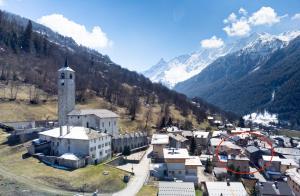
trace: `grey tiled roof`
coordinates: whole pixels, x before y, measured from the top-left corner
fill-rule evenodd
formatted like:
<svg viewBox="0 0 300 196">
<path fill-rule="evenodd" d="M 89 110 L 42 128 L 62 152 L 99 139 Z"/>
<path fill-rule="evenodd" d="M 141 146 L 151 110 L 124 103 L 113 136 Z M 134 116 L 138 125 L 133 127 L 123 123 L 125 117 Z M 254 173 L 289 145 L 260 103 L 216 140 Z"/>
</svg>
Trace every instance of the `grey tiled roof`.
<svg viewBox="0 0 300 196">
<path fill-rule="evenodd" d="M 76 115 L 74 116 L 89 115 L 93 115 L 97 116 L 101 118 L 118 118 L 119 116 L 115 113 L 109 110 L 103 109 L 76 109 L 74 110 L 73 110 L 67 115 L 71 116 Z"/>
<path fill-rule="evenodd" d="M 248 146 L 247 148 L 246 146 L 246 151 L 250 152 L 248 153 L 253 153 L 259 151 L 259 149 L 257 147 L 253 146 Z"/>
<path fill-rule="evenodd" d="M 275 195 L 288 196 L 292 196 L 294 195 L 286 182 L 277 182 L 277 188 L 274 183 L 275 182 L 261 182 L 260 184 L 259 182 L 258 188 L 262 195 L 272 195 L 277 196 Z"/>
</svg>

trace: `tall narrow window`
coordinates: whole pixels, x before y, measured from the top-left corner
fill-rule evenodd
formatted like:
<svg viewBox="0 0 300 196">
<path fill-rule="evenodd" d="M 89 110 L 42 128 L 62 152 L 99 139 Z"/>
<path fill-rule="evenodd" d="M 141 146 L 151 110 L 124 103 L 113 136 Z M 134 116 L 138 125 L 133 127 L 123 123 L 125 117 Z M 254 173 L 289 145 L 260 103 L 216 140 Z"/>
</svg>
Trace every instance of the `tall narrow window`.
<svg viewBox="0 0 300 196">
<path fill-rule="evenodd" d="M 61 73 L 61 79 L 65 79 L 65 74 L 63 73 Z"/>
<path fill-rule="evenodd" d="M 72 79 L 72 74 L 70 74 L 70 79 Z"/>
</svg>

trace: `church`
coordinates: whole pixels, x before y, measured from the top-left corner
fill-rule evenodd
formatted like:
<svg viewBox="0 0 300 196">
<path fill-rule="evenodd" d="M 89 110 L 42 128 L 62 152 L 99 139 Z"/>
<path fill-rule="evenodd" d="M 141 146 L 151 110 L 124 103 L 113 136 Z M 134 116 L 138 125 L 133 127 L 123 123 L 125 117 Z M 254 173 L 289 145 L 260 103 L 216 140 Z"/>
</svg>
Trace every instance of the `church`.
<svg viewBox="0 0 300 196">
<path fill-rule="evenodd" d="M 122 153 L 125 147 L 129 147 L 132 152 L 148 146 L 148 139 L 146 133 L 140 132 L 129 134 L 119 134 L 118 122 L 119 116 L 114 112 L 104 109 L 75 109 L 75 94 L 76 90 L 75 79 L 75 71 L 69 67 L 67 59 L 66 60 L 64 66 L 58 70 L 58 80 L 57 84 L 58 90 L 58 127 L 47 131 L 39 132 L 39 138 L 32 141 L 32 145 L 28 148 L 28 152 L 33 155 L 37 155 L 40 160 L 52 165 L 57 165 L 69 168 L 78 168 L 83 167 L 88 164 L 96 164 L 111 158 L 112 153 Z"/>
</svg>

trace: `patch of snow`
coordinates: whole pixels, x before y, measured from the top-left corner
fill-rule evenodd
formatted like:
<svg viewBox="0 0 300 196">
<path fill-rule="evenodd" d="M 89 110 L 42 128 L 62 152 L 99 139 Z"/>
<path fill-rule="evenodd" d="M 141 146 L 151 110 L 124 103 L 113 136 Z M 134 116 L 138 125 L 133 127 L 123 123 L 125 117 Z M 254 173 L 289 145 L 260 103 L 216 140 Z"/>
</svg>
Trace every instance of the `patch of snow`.
<svg viewBox="0 0 300 196">
<path fill-rule="evenodd" d="M 254 68 L 250 73 L 252 73 L 260 69 L 260 66 L 258 66 Z"/>
<path fill-rule="evenodd" d="M 278 115 L 276 114 L 272 114 L 265 110 L 263 113 L 254 113 L 256 112 L 243 116 L 243 118 L 247 123 L 247 121 L 250 122 L 257 124 L 260 124 L 266 126 L 270 126 L 272 124 L 278 124 Z"/>
<path fill-rule="evenodd" d="M 273 90 L 271 97 L 271 102 L 273 102 L 275 98 L 275 90 Z"/>
</svg>

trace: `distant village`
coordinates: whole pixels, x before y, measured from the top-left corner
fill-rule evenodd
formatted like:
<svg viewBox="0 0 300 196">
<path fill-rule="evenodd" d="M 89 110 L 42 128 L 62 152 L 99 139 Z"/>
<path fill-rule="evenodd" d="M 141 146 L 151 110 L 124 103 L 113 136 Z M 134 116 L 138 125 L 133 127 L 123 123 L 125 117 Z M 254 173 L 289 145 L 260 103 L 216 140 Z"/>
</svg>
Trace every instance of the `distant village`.
<svg viewBox="0 0 300 196">
<path fill-rule="evenodd" d="M 129 161 L 131 155 L 138 153 L 143 154 L 132 163 L 132 178 L 138 178 L 146 183 L 152 183 L 157 184 L 159 196 L 174 195 L 196 195 L 197 189 L 207 196 L 237 196 L 256 195 L 261 196 L 272 195 L 291 196 L 300 195 L 300 138 L 273 134 L 274 132 L 257 127 L 247 128 L 242 128 L 228 122 L 223 122 L 212 115 L 207 117 L 207 121 L 219 130 L 182 130 L 175 126 L 171 126 L 163 128 L 152 135 L 142 131 L 120 134 L 118 125 L 119 115 L 106 109 L 76 109 L 75 102 L 75 71 L 70 68 L 66 59 L 64 66 L 58 70 L 58 121 L 6 123 L 1 126 L 13 127 L 12 136 L 22 140 L 26 140 L 34 135 L 38 137 L 28 146 L 28 153 L 49 166 L 61 169 L 77 169 L 92 164 L 97 164 L 108 161 L 113 159 L 113 166 L 118 166 Z M 134 165 L 147 168 L 143 172 L 148 175 L 141 177 L 135 174 Z"/>
</svg>

